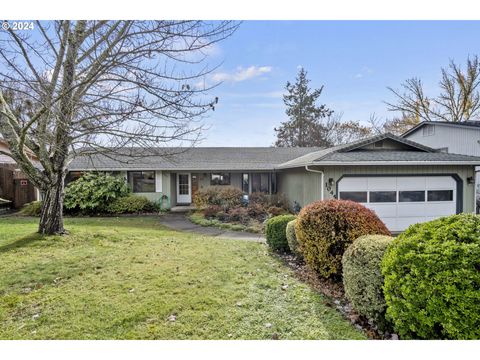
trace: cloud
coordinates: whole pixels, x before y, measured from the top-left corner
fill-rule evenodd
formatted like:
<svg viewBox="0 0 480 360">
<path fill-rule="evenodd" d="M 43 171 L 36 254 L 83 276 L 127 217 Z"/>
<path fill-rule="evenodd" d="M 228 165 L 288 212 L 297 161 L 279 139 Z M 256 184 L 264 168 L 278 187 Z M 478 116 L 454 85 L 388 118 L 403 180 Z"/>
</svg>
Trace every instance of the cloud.
<svg viewBox="0 0 480 360">
<path fill-rule="evenodd" d="M 255 78 L 271 72 L 273 68 L 270 66 L 251 66 L 247 68 L 239 67 L 233 72 L 217 72 L 212 75 L 212 80 L 216 82 L 226 81 L 229 82 L 239 82 Z"/>
<path fill-rule="evenodd" d="M 363 67 L 360 72 L 354 75 L 355 80 L 356 79 L 359 79 L 364 77 L 373 73 L 373 70 L 371 68 L 367 67 Z"/>
</svg>

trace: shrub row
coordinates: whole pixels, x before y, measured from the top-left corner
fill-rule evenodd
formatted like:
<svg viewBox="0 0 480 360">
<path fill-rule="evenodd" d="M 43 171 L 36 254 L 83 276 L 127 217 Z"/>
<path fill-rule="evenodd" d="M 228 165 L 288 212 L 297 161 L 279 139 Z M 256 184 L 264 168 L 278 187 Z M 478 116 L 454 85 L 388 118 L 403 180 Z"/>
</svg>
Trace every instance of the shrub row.
<svg viewBox="0 0 480 360">
<path fill-rule="evenodd" d="M 196 193 L 193 199 L 194 205 L 198 208 L 204 208 L 210 206 L 222 206 L 226 208 L 236 207 L 241 205 L 242 201 L 243 192 L 239 189 L 231 186 L 211 186 L 203 189 L 199 189 Z"/>
<path fill-rule="evenodd" d="M 289 246 L 287 241 L 286 232 L 287 224 L 296 218 L 294 215 L 282 215 L 273 217 L 266 222 L 265 229 L 266 239 L 267 243 L 273 250 L 282 251 L 289 251 Z"/>
</svg>

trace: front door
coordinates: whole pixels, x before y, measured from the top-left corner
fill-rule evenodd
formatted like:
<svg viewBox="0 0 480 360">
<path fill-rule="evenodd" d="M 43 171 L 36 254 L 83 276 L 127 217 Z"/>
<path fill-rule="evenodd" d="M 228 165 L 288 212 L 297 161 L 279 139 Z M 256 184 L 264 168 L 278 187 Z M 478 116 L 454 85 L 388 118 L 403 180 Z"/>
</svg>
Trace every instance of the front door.
<svg viewBox="0 0 480 360">
<path fill-rule="evenodd" d="M 178 173 L 177 176 L 177 203 L 182 204 L 189 204 L 192 202 L 191 187 L 191 174 L 189 173 Z"/>
</svg>

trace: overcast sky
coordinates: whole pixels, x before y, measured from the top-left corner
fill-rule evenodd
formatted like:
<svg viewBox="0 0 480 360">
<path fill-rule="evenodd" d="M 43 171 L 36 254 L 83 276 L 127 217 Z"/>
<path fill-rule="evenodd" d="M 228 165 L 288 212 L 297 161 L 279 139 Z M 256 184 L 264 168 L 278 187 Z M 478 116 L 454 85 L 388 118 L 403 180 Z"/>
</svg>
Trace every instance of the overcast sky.
<svg viewBox="0 0 480 360">
<path fill-rule="evenodd" d="M 441 67 L 448 65 L 450 59 L 464 63 L 468 55 L 480 54 L 480 22 L 425 22 L 353 21 L 348 22 L 322 21 L 309 22 L 289 21 L 282 22 L 268 21 L 245 21 L 232 37 L 214 47 L 210 52 L 212 64 L 223 62 L 221 66 L 207 81 L 224 81 L 212 94 L 220 99 L 217 109 L 205 121 L 210 127 L 201 146 L 270 146 L 274 141 L 274 128 L 286 119 L 282 96 L 287 81 L 294 81 L 299 66 L 303 66 L 308 72 L 312 87 L 326 86 L 320 100 L 337 112 L 343 113 L 343 119 L 366 122 L 372 112 L 384 118 L 394 115 L 387 111 L 384 101 L 393 100 L 386 86 L 398 88 L 403 81 L 411 77 L 419 77 L 423 80 L 427 94 L 437 94 Z"/>
</svg>

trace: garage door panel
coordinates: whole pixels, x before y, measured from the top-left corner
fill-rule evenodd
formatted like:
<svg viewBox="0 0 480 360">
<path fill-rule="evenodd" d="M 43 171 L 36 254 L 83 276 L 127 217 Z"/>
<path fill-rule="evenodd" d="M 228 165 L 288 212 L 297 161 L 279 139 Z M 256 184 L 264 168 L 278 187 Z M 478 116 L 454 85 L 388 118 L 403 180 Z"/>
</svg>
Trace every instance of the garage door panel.
<svg viewBox="0 0 480 360">
<path fill-rule="evenodd" d="M 372 178 L 368 178 L 368 189 L 371 190 L 395 190 L 397 185 L 397 178 L 395 177 L 370 177 Z"/>
<path fill-rule="evenodd" d="M 425 188 L 425 177 L 424 177 L 418 176 L 420 177 L 397 177 L 397 189 L 400 190 L 421 190 Z"/>
<path fill-rule="evenodd" d="M 426 185 L 427 189 L 453 189 L 456 187 L 456 183 L 454 179 L 451 177 L 442 177 L 438 176 L 440 177 L 427 177 L 426 180 Z"/>
<path fill-rule="evenodd" d="M 427 203 L 425 207 L 425 216 L 444 216 L 448 215 L 455 214 L 456 210 L 456 204 L 454 203 L 443 203 L 439 202 L 437 203 Z"/>
<path fill-rule="evenodd" d="M 342 191 L 364 191 L 368 189 L 368 179 L 363 177 L 346 177 L 348 178 L 343 178 L 340 183 L 341 183 Z"/>
<path fill-rule="evenodd" d="M 399 203 L 397 206 L 397 217 L 401 217 L 420 216 L 425 216 L 425 203 Z"/>
<path fill-rule="evenodd" d="M 397 215 L 397 208 L 396 204 L 367 204 L 367 207 L 374 211 L 379 217 L 391 217 L 395 218 Z"/>
</svg>

